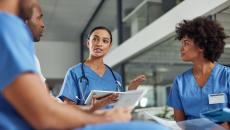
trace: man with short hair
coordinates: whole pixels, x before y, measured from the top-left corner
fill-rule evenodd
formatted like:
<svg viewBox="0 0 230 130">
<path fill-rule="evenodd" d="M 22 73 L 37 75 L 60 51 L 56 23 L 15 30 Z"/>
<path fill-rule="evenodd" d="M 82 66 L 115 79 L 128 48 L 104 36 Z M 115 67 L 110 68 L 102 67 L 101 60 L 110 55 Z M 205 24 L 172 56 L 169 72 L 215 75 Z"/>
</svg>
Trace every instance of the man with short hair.
<svg viewBox="0 0 230 130">
<path fill-rule="evenodd" d="M 39 42 L 45 27 L 45 25 L 43 19 L 43 14 L 40 6 L 38 2 L 34 4 L 33 4 L 30 10 L 29 16 L 27 17 L 24 16 L 24 19 L 25 18 L 28 18 L 24 20 L 30 29 L 32 33 L 34 43 L 35 42 Z M 39 60 L 36 55 L 36 53 L 34 56 L 37 68 L 38 68 L 39 73 L 42 80 L 43 81 L 45 82 L 46 79 L 45 78 L 42 74 Z M 22 17 L 23 18 L 23 16 L 20 17 Z"/>
</svg>

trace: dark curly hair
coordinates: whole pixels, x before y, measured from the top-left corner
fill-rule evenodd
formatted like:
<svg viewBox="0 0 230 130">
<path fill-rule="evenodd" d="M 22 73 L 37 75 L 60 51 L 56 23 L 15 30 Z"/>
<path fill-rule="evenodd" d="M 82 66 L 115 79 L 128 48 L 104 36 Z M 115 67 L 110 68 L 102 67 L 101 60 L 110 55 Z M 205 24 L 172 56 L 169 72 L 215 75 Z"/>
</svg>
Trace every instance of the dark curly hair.
<svg viewBox="0 0 230 130">
<path fill-rule="evenodd" d="M 176 38 L 179 40 L 186 36 L 192 39 L 196 45 L 200 48 L 204 50 L 203 52 L 204 58 L 212 62 L 214 62 L 218 60 L 223 52 L 224 52 L 225 41 L 223 40 L 229 37 L 225 34 L 224 29 L 221 25 L 216 22 L 209 19 L 205 17 L 198 17 L 192 20 L 184 20 L 176 26 Z"/>
</svg>

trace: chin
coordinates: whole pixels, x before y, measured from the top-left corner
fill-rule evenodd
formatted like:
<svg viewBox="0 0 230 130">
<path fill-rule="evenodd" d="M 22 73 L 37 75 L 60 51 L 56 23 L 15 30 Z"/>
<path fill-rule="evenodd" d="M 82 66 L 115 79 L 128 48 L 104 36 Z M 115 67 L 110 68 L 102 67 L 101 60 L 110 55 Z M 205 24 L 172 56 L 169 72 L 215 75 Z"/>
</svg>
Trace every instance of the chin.
<svg viewBox="0 0 230 130">
<path fill-rule="evenodd" d="M 190 60 L 185 58 L 180 58 L 183 60 L 181 61 L 187 62 L 192 60 Z"/>
<path fill-rule="evenodd" d="M 93 57 L 97 58 L 104 57 L 104 55 L 99 55 L 95 54 L 97 55 L 93 55 Z"/>
</svg>

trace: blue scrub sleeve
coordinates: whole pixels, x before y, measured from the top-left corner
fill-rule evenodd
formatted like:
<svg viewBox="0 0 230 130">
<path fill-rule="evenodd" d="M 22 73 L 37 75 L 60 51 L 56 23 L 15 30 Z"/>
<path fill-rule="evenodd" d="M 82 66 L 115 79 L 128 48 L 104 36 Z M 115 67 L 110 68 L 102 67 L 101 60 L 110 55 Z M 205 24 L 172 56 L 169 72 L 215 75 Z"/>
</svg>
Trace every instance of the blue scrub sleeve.
<svg viewBox="0 0 230 130">
<path fill-rule="evenodd" d="M 2 90 L 16 79 L 16 77 L 23 73 L 28 72 L 37 72 L 33 55 L 34 55 L 34 50 L 33 45 L 32 47 L 33 42 L 25 25 L 24 24 L 19 18 L 6 15 L 7 16 L 4 16 L 9 18 L 1 19 L 0 25 L 1 23 L 0 30 L 0 91 L 3 91 Z"/>
<path fill-rule="evenodd" d="M 78 90 L 79 87 L 77 78 L 73 71 L 70 69 L 69 69 L 65 77 L 64 82 L 58 97 L 59 98 L 60 98 L 63 102 L 65 97 L 66 98 L 76 103 L 79 103 L 78 97 L 77 99 L 76 96 L 79 97 Z"/>
<path fill-rule="evenodd" d="M 171 88 L 169 96 L 168 95 L 167 105 L 176 109 L 183 110 L 182 104 L 179 92 L 178 82 L 178 78 L 177 76 L 176 81 L 175 79 Z"/>
<path fill-rule="evenodd" d="M 169 129 L 161 125 L 151 122 L 135 121 L 131 121 L 133 122 L 122 122 L 108 123 L 92 125 L 87 125 L 86 127 L 78 129 L 74 129 L 77 130 L 169 130 Z"/>
</svg>

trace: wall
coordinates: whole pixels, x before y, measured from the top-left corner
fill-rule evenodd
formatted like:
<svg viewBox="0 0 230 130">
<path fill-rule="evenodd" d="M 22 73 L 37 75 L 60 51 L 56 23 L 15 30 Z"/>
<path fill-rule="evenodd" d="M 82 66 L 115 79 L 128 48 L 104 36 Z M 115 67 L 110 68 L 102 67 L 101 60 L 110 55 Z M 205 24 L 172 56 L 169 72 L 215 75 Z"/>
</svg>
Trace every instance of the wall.
<svg viewBox="0 0 230 130">
<path fill-rule="evenodd" d="M 80 61 L 80 45 L 77 43 L 66 42 L 56 41 L 42 41 L 38 43 L 36 43 L 36 53 L 40 61 L 42 72 L 44 76 L 48 79 L 60 79 L 64 78 L 65 75 L 68 68 L 76 64 Z"/>
</svg>

